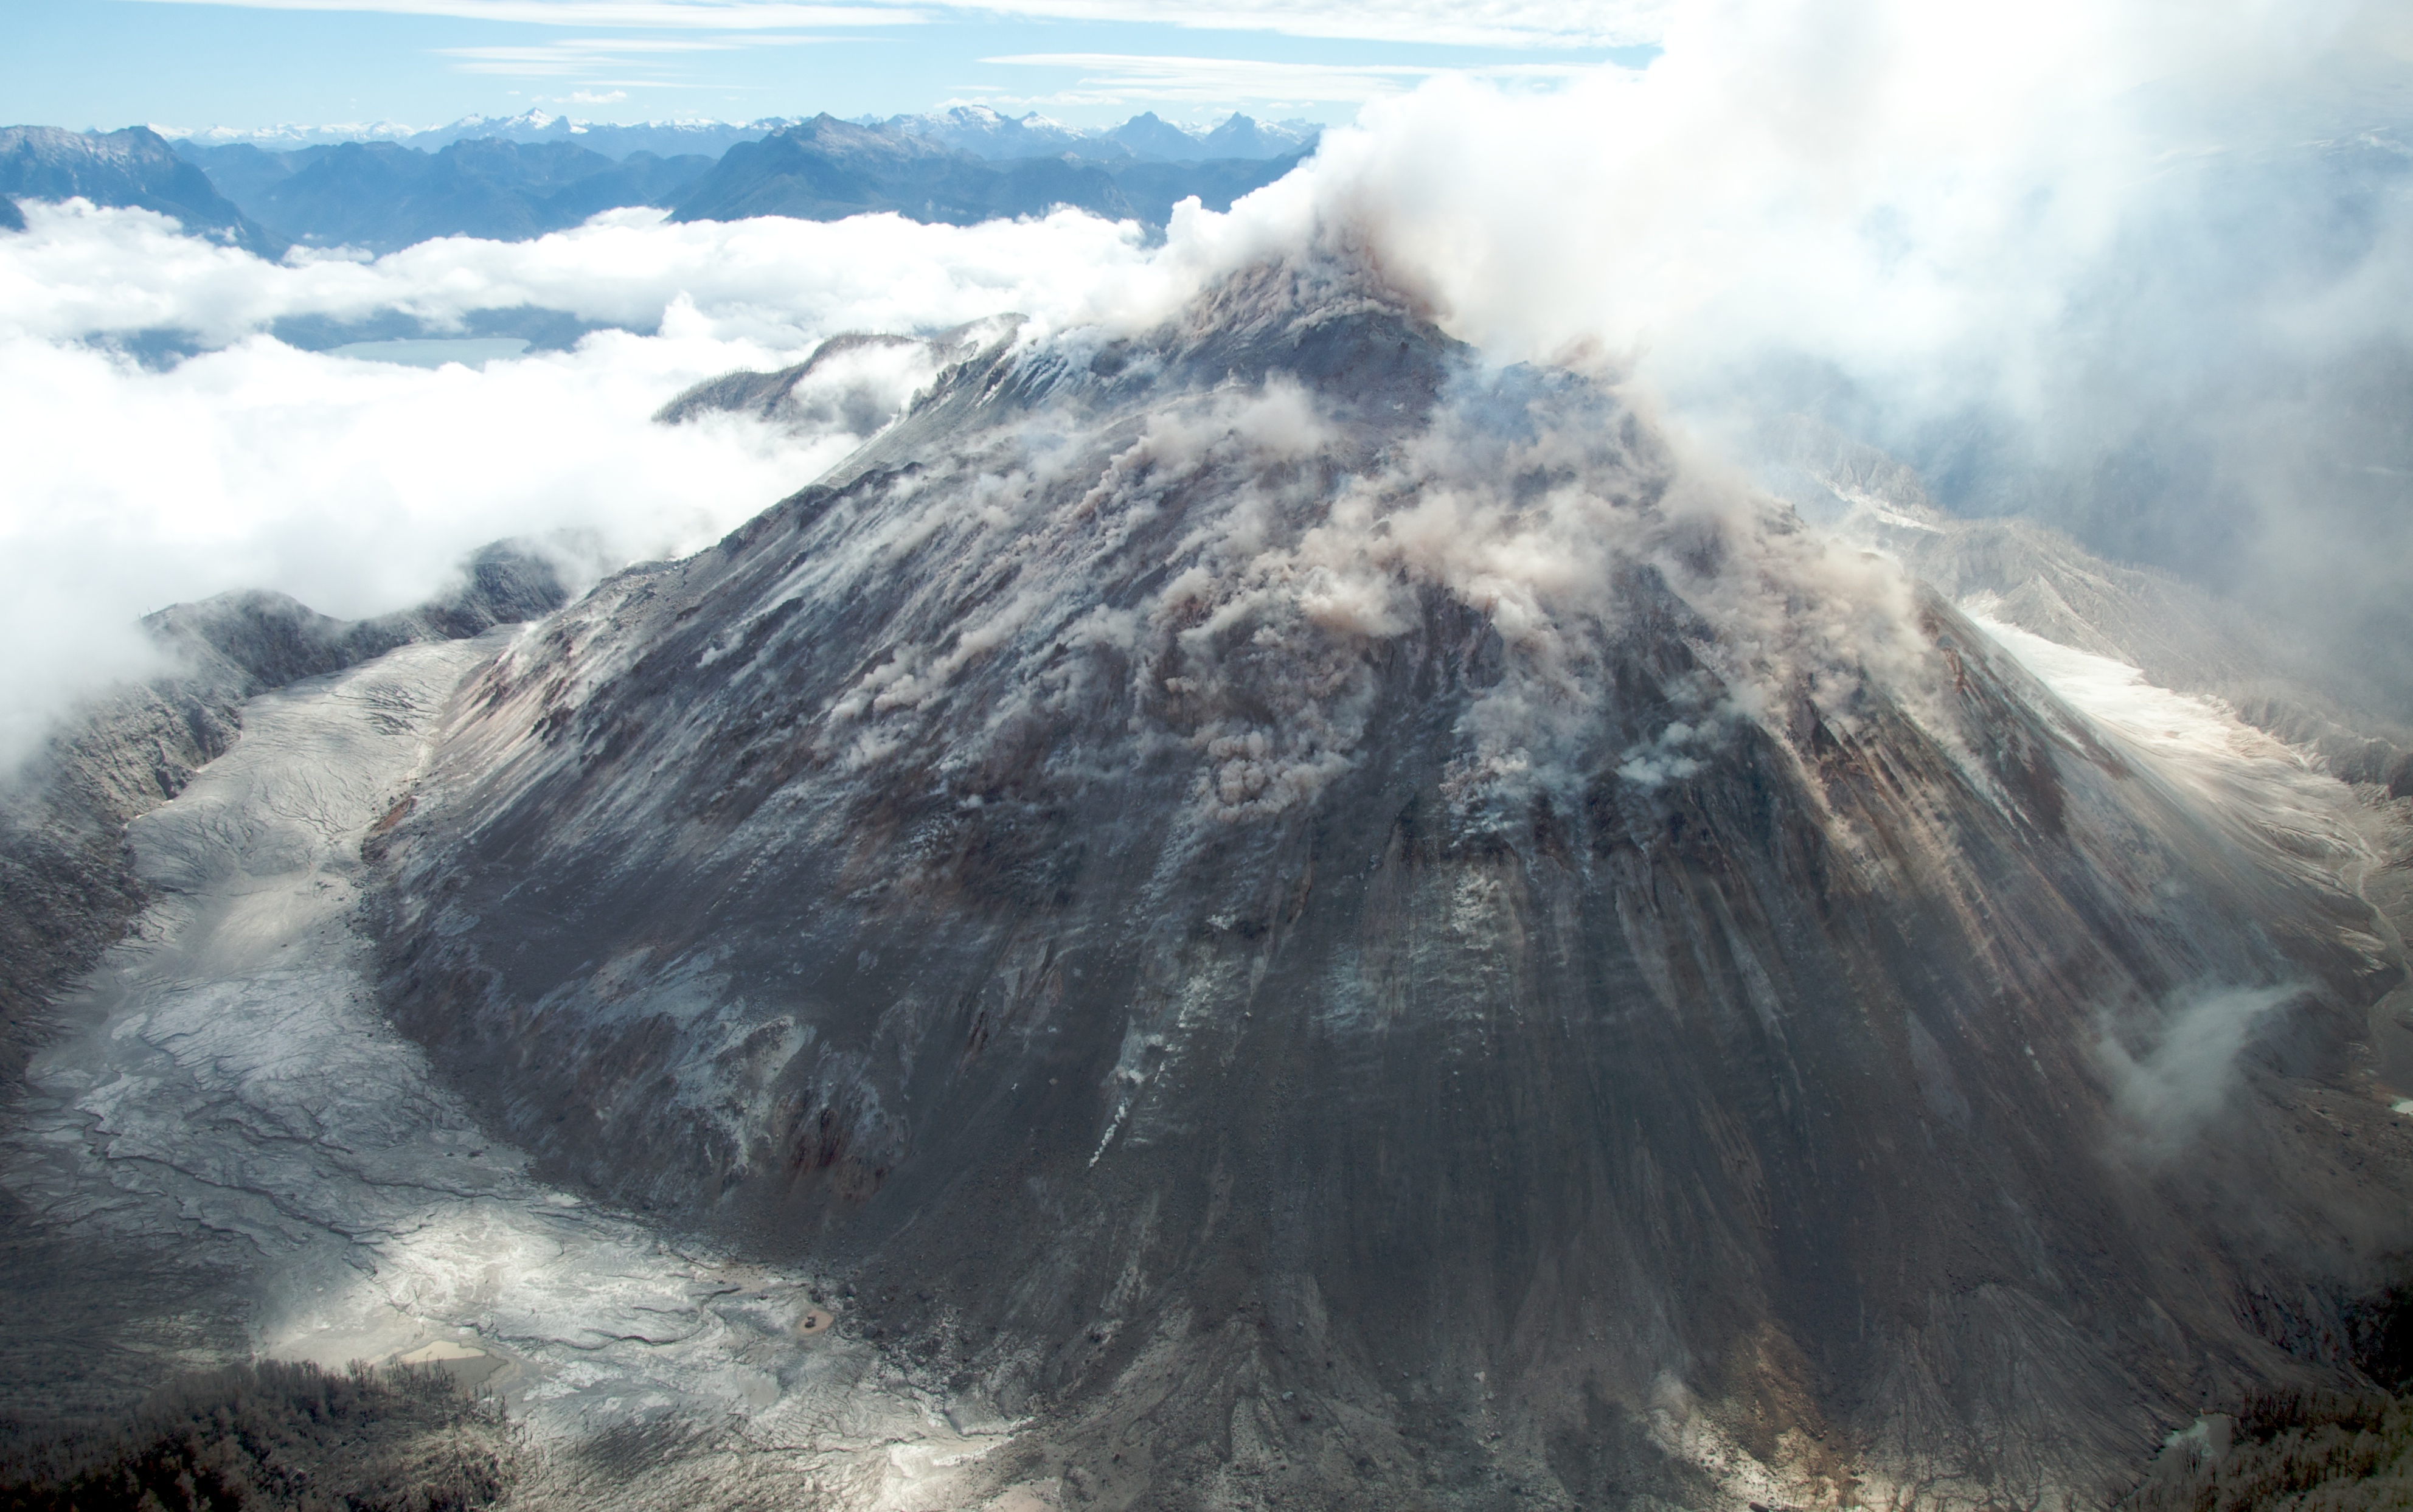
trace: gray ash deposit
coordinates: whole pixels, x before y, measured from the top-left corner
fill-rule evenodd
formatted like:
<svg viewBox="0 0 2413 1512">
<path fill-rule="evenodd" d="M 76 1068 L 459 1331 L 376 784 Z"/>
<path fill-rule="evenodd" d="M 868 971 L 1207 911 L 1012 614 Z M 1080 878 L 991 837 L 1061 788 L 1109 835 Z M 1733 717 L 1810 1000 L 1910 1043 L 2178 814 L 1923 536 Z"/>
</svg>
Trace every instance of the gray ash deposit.
<svg viewBox="0 0 2413 1512">
<path fill-rule="evenodd" d="M 126 848 L 126 824 L 177 795 L 199 769 L 228 750 L 239 736 L 245 701 L 268 690 L 376 658 L 400 645 L 475 636 L 496 625 L 533 618 L 559 606 L 567 595 L 552 565 L 510 543 L 496 542 L 462 563 L 463 583 L 452 593 L 408 610 L 355 622 L 321 615 L 280 593 L 234 592 L 158 611 L 143 621 L 163 665 L 150 680 L 102 689 L 19 768 L 0 774 L 0 1087 L 11 1084 L 44 1032 L 48 1004 L 123 933 L 147 899 Z"/>
<path fill-rule="evenodd" d="M 2353 793 L 2233 722 L 2184 727 L 2087 704 L 1903 571 L 1686 456 L 1612 385 L 1558 370 L 1488 370 L 1369 273 L 1308 260 L 1238 275 L 1145 334 L 1000 333 L 849 463 L 690 560 L 623 572 L 514 645 L 456 694 L 408 815 L 383 833 L 382 989 L 392 1015 L 540 1173 L 750 1254 L 851 1278 L 834 1331 L 875 1343 L 929 1392 L 1022 1426 L 977 1472 L 989 1495 L 1044 1483 L 1072 1505 L 1171 1506 L 2062 1505 L 2105 1495 L 2210 1397 L 2342 1372 L 2345 1310 L 2407 1245 L 2412 1139 L 2364 1066 L 2373 1008 L 2404 975 L 2393 934 L 2351 884 L 2370 856 Z"/>
</svg>

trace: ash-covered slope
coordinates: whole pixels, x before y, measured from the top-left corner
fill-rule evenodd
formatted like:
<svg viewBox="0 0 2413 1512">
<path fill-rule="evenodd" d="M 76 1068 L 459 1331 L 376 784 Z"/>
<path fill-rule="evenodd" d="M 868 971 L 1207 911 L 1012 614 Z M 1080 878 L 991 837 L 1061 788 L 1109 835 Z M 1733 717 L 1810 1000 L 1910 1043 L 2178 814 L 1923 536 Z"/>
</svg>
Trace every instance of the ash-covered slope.
<svg viewBox="0 0 2413 1512">
<path fill-rule="evenodd" d="M 2052 1504 L 2097 1496 L 2207 1394 L 2341 1368 L 2346 1303 L 2406 1241 L 2407 1134 L 2349 1063 L 2366 1006 L 2403 973 L 2335 873 L 2351 842 L 2288 767 L 2202 769 L 2098 733 L 1946 604 L 1877 558 L 1828 544 L 1780 506 L 1691 469 L 1618 394 L 1564 373 L 1487 373 L 1370 276 L 1315 262 L 1236 276 L 1146 338 L 995 342 L 846 467 L 686 563 L 621 574 L 464 688 L 416 814 L 392 832 L 386 988 L 397 1015 L 551 1171 L 751 1245 L 854 1268 L 840 1328 L 884 1340 L 947 1389 L 1032 1418 L 996 1480 L 1044 1474 L 1084 1505 Z"/>
<path fill-rule="evenodd" d="M 155 677 L 106 689 L 21 770 L 0 773 L 0 1077 L 13 1078 L 35 1044 L 49 997 L 120 936 L 144 899 L 125 848 L 126 823 L 177 795 L 198 768 L 223 753 L 239 734 L 243 701 L 299 679 L 357 664 L 407 643 L 471 637 L 497 624 L 531 619 L 559 606 L 568 595 L 550 563 L 498 542 L 470 556 L 459 589 L 416 608 L 356 622 L 320 615 L 283 594 L 247 590 L 168 608 L 146 617 L 144 627 L 159 645 L 168 666 Z"/>
</svg>

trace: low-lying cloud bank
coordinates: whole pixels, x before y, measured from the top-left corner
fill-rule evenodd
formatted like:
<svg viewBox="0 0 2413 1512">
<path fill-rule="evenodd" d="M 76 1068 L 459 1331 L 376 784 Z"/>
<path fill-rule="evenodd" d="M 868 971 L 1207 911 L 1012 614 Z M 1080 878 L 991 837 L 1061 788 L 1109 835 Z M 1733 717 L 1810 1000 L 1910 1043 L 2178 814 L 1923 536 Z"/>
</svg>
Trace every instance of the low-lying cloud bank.
<svg viewBox="0 0 2413 1512">
<path fill-rule="evenodd" d="M 373 261 L 314 254 L 277 265 L 187 238 L 144 213 L 27 205 L 28 230 L 0 238 L 0 392 L 19 437 L 0 521 L 0 630 L 19 651 L 0 664 L 0 760 L 91 678 L 140 663 L 128 620 L 167 601 L 258 583 L 342 615 L 380 612 L 434 590 L 464 550 L 502 534 L 579 540 L 590 567 L 691 549 L 813 476 L 853 443 L 851 431 L 790 436 L 733 418 L 671 429 L 645 418 L 679 388 L 714 372 L 784 364 L 838 331 L 925 332 L 1014 309 L 1033 340 L 1085 324 L 1136 330 L 1232 268 L 1323 247 L 1365 259 L 1494 361 L 1568 362 L 1629 380 L 1739 456 L 1769 415 L 1804 409 L 1914 461 L 1955 508 L 2041 513 L 2116 555 L 2165 563 L 2300 618 L 2411 706 L 2402 564 L 2413 556 L 2413 443 L 2388 421 L 2413 393 L 2413 31 L 2384 7 L 2051 5 L 1978 13 L 1890 0 L 1838 7 L 1778 0 L 1703 0 L 1672 12 L 1662 55 L 1642 72 L 1606 67 L 1551 95 L 1504 95 L 1456 79 L 1373 106 L 1299 171 L 1221 215 L 1178 211 L 1163 244 L 1078 214 L 958 229 L 896 219 L 665 224 L 657 211 L 619 211 L 528 244 L 437 240 Z M 612 326 L 568 352 L 429 373 L 294 351 L 261 334 L 280 320 L 406 314 L 433 327 L 526 305 Z M 163 372 L 111 352 L 163 333 L 208 350 Z"/>
<path fill-rule="evenodd" d="M 441 590 L 466 551 L 502 536 L 550 544 L 578 576 L 696 549 L 820 473 L 858 443 L 869 406 L 893 413 L 911 397 L 911 365 L 864 375 L 867 391 L 782 430 L 729 415 L 673 427 L 650 422 L 662 402 L 707 376 L 796 363 L 822 337 L 847 330 L 925 330 L 1018 306 L 1076 319 L 1098 281 L 1065 276 L 1065 269 L 1147 268 L 1135 233 L 1080 216 L 962 231 L 880 217 L 833 226 L 786 220 L 673 228 L 651 213 L 614 216 L 537 244 L 437 241 L 370 263 L 322 258 L 278 265 L 179 234 L 162 216 L 75 204 L 27 204 L 28 231 L 0 239 L 0 393 L 14 436 L 0 527 L 0 763 L 14 764 L 77 695 L 99 680 L 148 670 L 152 651 L 132 622 L 146 611 L 236 586 L 275 587 L 340 616 L 384 613 Z M 469 367 L 412 368 L 296 349 L 262 334 L 274 321 L 300 315 L 351 320 L 398 310 L 439 329 L 469 311 L 533 304 L 644 331 L 600 330 L 571 349 Z M 209 348 L 162 370 L 119 349 L 131 338 L 164 332 Z"/>
<path fill-rule="evenodd" d="M 151 651 L 132 622 L 148 610 L 237 586 L 273 586 L 345 617 L 379 613 L 423 600 L 445 586 L 465 554 L 485 540 L 524 535 L 552 547 L 576 575 L 696 548 L 851 447 L 851 438 L 786 437 L 733 420 L 674 429 L 647 423 L 666 390 L 757 355 L 747 344 L 603 334 L 574 352 L 471 368 L 415 369 L 307 353 L 256 336 L 158 373 L 95 347 L 21 336 L 0 339 L 0 386 L 15 434 L 0 541 L 0 627 L 12 653 L 0 665 L 0 761 L 21 757 L 55 714 L 96 679 L 147 671 Z"/>
<path fill-rule="evenodd" d="M 571 230 L 517 244 L 444 237 L 373 259 L 303 251 L 277 264 L 185 238 L 165 217 L 70 204 L 26 204 L 29 230 L 0 247 L 0 332 L 63 339 L 173 331 L 215 347 L 294 316 L 351 319 L 396 310 L 442 326 L 471 311 L 532 305 L 629 329 L 792 347 L 835 329 L 907 330 L 949 325 L 1012 308 L 1073 319 L 1131 301 L 1127 281 L 1161 282 L 1137 230 L 1068 211 L 1039 220 L 961 228 L 921 225 L 886 214 L 831 223 L 784 219 L 671 224 L 659 209 L 612 210 Z"/>
</svg>

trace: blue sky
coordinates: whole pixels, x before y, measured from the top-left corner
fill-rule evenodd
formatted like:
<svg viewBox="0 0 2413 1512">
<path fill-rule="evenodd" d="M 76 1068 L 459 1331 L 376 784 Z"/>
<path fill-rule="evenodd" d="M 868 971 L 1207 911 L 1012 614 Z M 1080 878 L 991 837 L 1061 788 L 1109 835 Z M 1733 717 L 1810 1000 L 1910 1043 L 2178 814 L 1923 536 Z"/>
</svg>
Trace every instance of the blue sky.
<svg viewBox="0 0 2413 1512">
<path fill-rule="evenodd" d="M 893 0 L 0 0 L 8 44 L 0 59 L 0 122 L 109 128 L 140 122 L 186 128 L 390 121 L 433 126 L 468 113 L 505 114 L 531 109 L 610 121 L 908 112 L 970 100 L 1082 124 L 1109 124 L 1147 109 L 1184 122 L 1218 118 L 1236 109 L 1266 118 L 1347 119 L 1366 98 L 1457 68 L 1545 90 L 1575 67 L 1647 59 L 1663 16 L 1662 0 L 1310 0 L 1300 5 L 1257 0 L 1014 0 L 985 10 Z"/>
</svg>

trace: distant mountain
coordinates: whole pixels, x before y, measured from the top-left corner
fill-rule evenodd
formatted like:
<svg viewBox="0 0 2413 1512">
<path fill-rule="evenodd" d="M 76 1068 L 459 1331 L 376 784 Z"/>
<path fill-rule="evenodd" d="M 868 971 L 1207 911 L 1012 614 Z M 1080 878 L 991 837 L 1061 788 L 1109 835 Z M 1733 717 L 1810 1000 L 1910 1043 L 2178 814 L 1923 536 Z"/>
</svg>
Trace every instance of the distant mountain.
<svg viewBox="0 0 2413 1512">
<path fill-rule="evenodd" d="M 284 152 L 351 141 L 406 141 L 428 132 L 428 127 L 388 122 L 305 126 L 286 124 L 254 128 L 214 126 L 195 130 L 162 125 L 150 127 L 161 137 L 182 146 L 211 147 L 244 145 L 272 152 Z"/>
<path fill-rule="evenodd" d="M 993 160 L 1071 154 L 1087 157 L 1122 156 L 1118 150 L 1100 151 L 1105 141 L 1099 132 L 1058 123 L 1032 111 L 1019 118 L 1007 117 L 986 106 L 957 106 L 931 114 L 893 116 L 883 121 L 866 117 L 856 124 L 929 138 L 950 147 Z"/>
<path fill-rule="evenodd" d="M 1200 160 L 1221 158 L 1270 158 L 1311 151 L 1321 138 L 1322 126 L 1300 120 L 1266 124 L 1236 112 L 1199 139 Z"/>
<path fill-rule="evenodd" d="M 517 115 L 498 117 L 473 114 L 440 126 L 425 127 L 392 123 L 353 124 L 316 126 L 278 126 L 258 128 L 210 127 L 192 131 L 165 130 L 161 134 L 195 149 L 250 147 L 273 154 L 350 142 L 389 142 L 432 153 L 460 141 L 493 139 L 526 143 L 564 141 L 615 160 L 641 150 L 666 156 L 698 154 L 715 157 L 738 141 L 755 140 L 796 122 L 793 118 L 767 118 L 745 125 L 717 121 L 678 121 L 622 125 L 583 122 L 533 110 Z"/>
<path fill-rule="evenodd" d="M 827 220 L 881 211 L 947 225 L 1047 213 L 1059 205 L 1162 227 L 1176 204 L 1193 195 L 1215 211 L 1287 172 L 1313 144 L 1316 128 L 1305 123 L 1263 124 L 1238 114 L 1197 136 L 1147 113 L 1108 133 L 1077 130 L 1032 113 L 1015 120 L 978 106 L 931 115 L 851 124 L 824 114 L 798 124 L 591 127 L 536 113 L 503 121 L 471 120 L 499 132 L 421 146 L 441 132 L 419 132 L 410 140 L 344 141 L 276 149 L 221 131 L 193 134 L 172 144 L 146 126 L 101 136 L 42 126 L 0 131 L 0 195 L 49 199 L 82 194 L 102 204 L 141 206 L 174 215 L 194 231 L 274 258 L 289 245 L 358 246 L 379 254 L 448 234 L 520 241 L 570 227 L 613 207 L 659 206 L 686 222 L 777 215 Z M 676 141 L 681 131 L 717 151 L 661 156 L 648 148 L 620 150 L 635 140 Z M 12 205 L 0 214 L 0 229 L 21 221 Z M 762 140 L 721 140 L 759 126 Z M 531 141 L 498 130 L 550 134 Z"/>
<path fill-rule="evenodd" d="M 1112 128 L 1073 126 L 1029 111 L 1017 119 L 981 105 L 964 105 L 925 114 L 859 117 L 851 125 L 912 135 L 992 161 L 1070 155 L 1088 159 L 1138 158 L 1187 162 L 1221 158 L 1276 158 L 1312 151 L 1323 127 L 1309 121 L 1261 122 L 1236 112 L 1208 131 L 1193 131 L 1146 112 Z M 246 147 L 274 155 L 351 142 L 385 142 L 433 153 L 460 141 L 493 139 L 524 143 L 567 142 L 616 160 L 641 150 L 667 157 L 695 154 L 717 157 L 730 148 L 805 123 L 802 118 L 767 117 L 745 124 L 713 121 L 674 121 L 622 125 L 579 121 L 534 110 L 506 117 L 473 115 L 433 128 L 389 123 L 161 131 L 198 161 L 195 152 Z"/>
<path fill-rule="evenodd" d="M 26 223 L 21 210 L 12 199 L 0 196 L 0 230 L 22 230 L 26 229 Z"/>
<path fill-rule="evenodd" d="M 882 122 L 858 122 L 929 138 L 954 148 L 994 160 L 1069 154 L 1090 159 L 1139 158 L 1188 163 L 1221 158 L 1269 159 L 1311 152 L 1323 128 L 1306 120 L 1264 124 L 1236 112 L 1208 132 L 1194 133 L 1147 112 L 1109 129 L 1073 127 L 1031 112 L 1014 119 L 984 106 L 960 106 L 931 114 L 893 116 Z"/>
<path fill-rule="evenodd" d="M 1005 170 L 911 131 L 853 125 L 825 114 L 756 142 L 736 144 L 678 203 L 673 218 L 680 220 L 726 220 L 770 215 L 825 220 L 887 210 L 922 221 L 960 224 L 1036 212 L 1062 203 L 1118 219 L 1133 213 L 1108 173 L 1100 167 L 1054 158 L 1020 159 Z"/>
<path fill-rule="evenodd" d="M 1196 140 L 1151 112 L 1144 112 L 1115 128 L 1107 135 L 1117 143 L 1135 156 L 1173 160 L 1197 155 Z"/>
<path fill-rule="evenodd" d="M 180 153 L 204 169 L 244 211 L 308 245 L 353 245 L 381 253 L 445 234 L 520 241 L 579 223 L 600 211 L 620 206 L 664 203 L 711 169 L 712 157 L 695 154 L 667 159 L 641 150 L 617 160 L 565 141 L 531 144 L 490 138 L 457 141 L 432 153 L 389 141 L 349 142 L 275 154 L 244 143 L 215 146 L 180 145 Z"/>
<path fill-rule="evenodd" d="M 108 134 L 81 133 L 49 126 L 0 128 L 0 199 L 26 198 L 57 200 L 80 196 L 100 205 L 141 208 L 175 217 L 189 232 L 272 258 L 281 256 L 288 242 L 258 224 L 221 194 L 205 173 L 178 156 L 166 141 L 146 127 L 135 126 Z"/>
<path fill-rule="evenodd" d="M 239 206 L 256 206 L 268 192 L 315 158 L 333 150 L 330 146 L 290 151 L 271 151 L 246 143 L 214 146 L 198 146 L 188 140 L 172 142 L 172 150 L 185 160 L 201 170 L 219 193 Z"/>
<path fill-rule="evenodd" d="M 773 215 L 822 220 L 885 211 L 924 221 L 963 225 L 1002 216 L 1043 214 L 1060 204 L 1112 217 L 1162 225 L 1173 204 L 1194 193 L 1211 209 L 1227 209 L 1233 200 L 1288 172 L 1297 157 L 1187 163 L 1085 161 L 1071 156 L 991 161 L 901 126 L 854 125 L 826 115 L 733 149 L 674 205 L 674 220 L 722 220 Z"/>
<path fill-rule="evenodd" d="M 663 157 L 646 150 L 629 154 L 608 171 L 579 179 L 550 195 L 543 202 L 555 227 L 571 227 L 606 209 L 641 205 L 659 206 L 674 204 L 684 192 L 712 170 L 715 158 L 700 152 Z"/>
<path fill-rule="evenodd" d="M 1235 200 L 1287 174 L 1301 159 L 1295 156 L 1269 159 L 1228 158 L 1189 162 L 1140 161 L 1114 170 L 1115 180 L 1141 223 L 1158 227 L 1168 223 L 1173 206 L 1195 195 L 1208 211 L 1227 212 Z"/>
<path fill-rule="evenodd" d="M 746 125 L 716 121 L 678 121 L 626 125 L 584 122 L 533 111 L 516 116 L 498 118 L 473 116 L 406 139 L 404 144 L 432 151 L 456 141 L 490 138 L 525 143 L 567 142 L 616 160 L 641 151 L 666 157 L 693 155 L 716 157 L 739 142 L 756 141 L 778 129 L 797 124 L 797 118 L 764 118 Z"/>
</svg>

